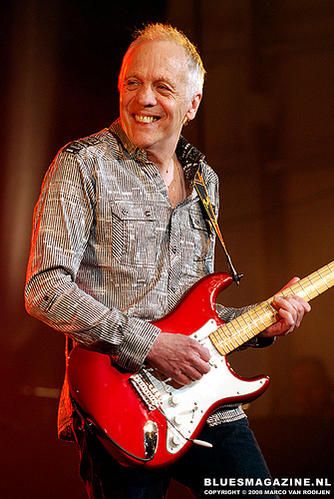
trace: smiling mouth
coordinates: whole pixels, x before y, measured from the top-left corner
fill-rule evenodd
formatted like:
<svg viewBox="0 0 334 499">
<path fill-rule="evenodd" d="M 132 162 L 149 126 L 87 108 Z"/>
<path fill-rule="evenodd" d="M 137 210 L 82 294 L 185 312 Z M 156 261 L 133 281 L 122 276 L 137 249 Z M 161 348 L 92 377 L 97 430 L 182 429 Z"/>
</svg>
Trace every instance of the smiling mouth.
<svg viewBox="0 0 334 499">
<path fill-rule="evenodd" d="M 152 123 L 159 120 L 161 118 L 157 116 L 155 116 L 139 115 L 135 114 L 134 117 L 135 121 L 141 123 Z"/>
</svg>

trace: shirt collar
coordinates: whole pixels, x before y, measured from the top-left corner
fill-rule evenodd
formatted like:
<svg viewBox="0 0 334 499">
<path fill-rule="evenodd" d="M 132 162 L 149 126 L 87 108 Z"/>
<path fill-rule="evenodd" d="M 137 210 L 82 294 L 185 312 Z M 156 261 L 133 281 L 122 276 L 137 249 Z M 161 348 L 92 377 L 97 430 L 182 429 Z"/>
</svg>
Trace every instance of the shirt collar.
<svg viewBox="0 0 334 499">
<path fill-rule="evenodd" d="M 205 156 L 197 148 L 193 146 L 181 135 L 176 148 L 176 154 L 184 170 L 185 175 L 187 179 L 192 182 L 199 167 L 201 162 L 205 160 Z M 135 159 L 139 159 L 147 161 L 147 155 L 145 151 L 139 148 L 132 143 L 121 126 L 120 119 L 119 117 L 117 120 L 110 125 L 109 129 L 112 134 L 117 136 L 122 144 L 123 148 L 127 151 L 127 153 Z"/>
<path fill-rule="evenodd" d="M 145 151 L 139 148 L 132 143 L 126 134 L 121 125 L 120 118 L 119 118 L 109 126 L 109 130 L 112 134 L 117 136 L 121 143 L 123 147 L 132 158 L 136 159 L 140 159 L 147 160 L 147 156 Z"/>
<path fill-rule="evenodd" d="M 200 166 L 201 162 L 205 162 L 205 155 L 202 153 L 195 147 L 189 143 L 186 138 L 181 135 L 177 145 L 176 152 L 177 156 L 184 170 L 185 177 L 188 181 L 192 182 Z"/>
</svg>

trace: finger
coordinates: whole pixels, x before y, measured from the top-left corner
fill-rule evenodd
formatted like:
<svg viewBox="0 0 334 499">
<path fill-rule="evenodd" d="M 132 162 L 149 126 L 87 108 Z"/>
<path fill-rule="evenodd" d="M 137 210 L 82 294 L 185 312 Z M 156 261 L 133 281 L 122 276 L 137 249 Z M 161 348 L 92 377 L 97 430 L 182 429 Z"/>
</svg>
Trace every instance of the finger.
<svg viewBox="0 0 334 499">
<path fill-rule="evenodd" d="M 192 352 L 191 355 L 189 353 L 182 361 L 179 365 L 174 371 L 173 379 L 180 383 L 187 384 L 192 381 L 198 380 L 202 378 L 202 376 L 210 371 L 210 366 L 208 362 L 202 360 L 197 353 Z"/>
<path fill-rule="evenodd" d="M 201 350 L 200 353 L 201 359 L 202 359 L 206 362 L 208 362 L 210 360 L 211 356 L 209 349 L 208 349 L 205 347 L 201 346 Z"/>
<path fill-rule="evenodd" d="M 196 368 L 192 367 L 188 367 L 185 373 L 184 374 L 193 381 L 199 380 L 202 378 L 203 374 L 203 373 L 197 370 Z"/>
<path fill-rule="evenodd" d="M 193 343 L 193 347 L 203 361 L 207 362 L 210 360 L 211 356 L 209 349 L 200 344 L 198 341 L 192 339 Z"/>
<path fill-rule="evenodd" d="M 303 315 L 304 313 L 304 308 L 302 305 L 302 303 L 293 296 L 283 298 L 281 297 L 276 300 L 275 301 L 276 305 L 278 305 L 278 313 L 282 312 L 282 313 L 286 312 L 291 315 L 294 321 L 296 320 L 299 315 Z"/>
<path fill-rule="evenodd" d="M 281 295 L 275 295 L 273 302 L 273 305 L 278 304 L 281 306 L 289 306 L 290 304 L 297 309 L 303 309 L 303 311 L 308 312 L 312 309 L 309 303 L 307 302 L 301 297 L 297 295 L 289 295 L 284 297 Z"/>
<path fill-rule="evenodd" d="M 303 313 L 307 313 L 310 312 L 311 308 L 311 305 L 306 301 L 304 299 L 297 295 L 293 295 L 291 298 L 298 302 L 298 307 L 302 309 Z"/>
<path fill-rule="evenodd" d="M 279 336 L 288 332 L 291 333 L 294 328 L 290 326 L 282 319 L 279 321 L 267 328 L 265 336 L 270 337 L 275 336 Z"/>
<path fill-rule="evenodd" d="M 209 361 L 211 357 L 210 351 L 205 347 L 194 340 L 192 344 L 193 348 L 189 353 L 187 358 L 189 366 L 195 368 L 202 374 L 206 374 L 210 369 Z"/>
<path fill-rule="evenodd" d="M 208 373 L 210 370 L 210 366 L 208 362 L 207 361 L 203 361 L 199 356 L 196 356 L 191 363 L 191 367 L 195 369 L 202 375 Z"/>
<path fill-rule="evenodd" d="M 270 337 L 284 334 L 285 335 L 290 334 L 294 329 L 299 327 L 306 312 L 307 314 L 311 309 L 310 304 L 297 295 L 293 295 L 284 297 L 281 295 L 276 295 L 272 303 L 273 307 L 277 310 L 279 320 L 274 324 L 268 327 L 264 335 Z"/>
<path fill-rule="evenodd" d="M 193 381 L 191 377 L 190 377 L 182 371 L 180 370 L 173 374 L 172 378 L 178 385 L 182 386 L 190 384 Z"/>
<path fill-rule="evenodd" d="M 279 307 L 278 312 L 281 317 L 286 318 L 287 316 L 284 311 L 285 311 L 290 315 L 293 320 L 296 327 L 299 327 L 303 318 L 305 314 L 311 310 L 310 305 L 304 300 L 301 297 L 294 295 L 284 298 L 280 297 L 275 300 L 276 303 Z"/>
<path fill-rule="evenodd" d="M 178 377 L 179 381 L 182 377 L 183 382 L 184 381 L 186 380 L 183 378 L 188 378 L 188 382 L 199 380 L 203 377 L 203 375 L 209 372 L 210 368 L 209 364 L 206 363 L 200 360 L 198 362 L 190 364 L 188 364 L 182 367 L 181 374 L 181 378 L 179 374 Z"/>
<path fill-rule="evenodd" d="M 283 309 L 279 309 L 279 314 L 281 318 L 282 331 L 287 330 L 285 331 L 291 332 L 296 328 L 298 323 L 297 319 L 297 315 L 295 312 L 291 313 Z"/>
<path fill-rule="evenodd" d="M 187 353 L 187 354 L 182 360 L 182 362 L 178 365 L 178 369 L 182 371 L 185 375 L 194 379 L 201 379 L 202 375 L 208 373 L 210 370 L 210 366 L 208 362 L 203 360 L 197 352 L 192 351 Z"/>
</svg>

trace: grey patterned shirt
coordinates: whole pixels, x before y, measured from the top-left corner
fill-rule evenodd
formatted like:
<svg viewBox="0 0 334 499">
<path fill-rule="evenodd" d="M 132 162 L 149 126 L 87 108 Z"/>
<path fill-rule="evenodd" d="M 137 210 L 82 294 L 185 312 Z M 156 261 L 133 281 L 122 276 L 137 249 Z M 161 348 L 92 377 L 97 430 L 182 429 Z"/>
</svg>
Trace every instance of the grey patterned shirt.
<svg viewBox="0 0 334 499">
<path fill-rule="evenodd" d="M 139 369 L 160 331 L 151 322 L 167 314 L 194 283 L 214 269 L 214 237 L 209 231 L 203 216 L 200 202 L 194 188 L 185 201 L 174 208 L 170 204 L 166 187 L 156 166 L 147 159 L 146 152 L 133 146 L 117 121 L 109 127 L 87 138 L 69 144 L 60 150 L 46 174 L 34 213 L 32 243 L 25 290 L 26 306 L 29 313 L 84 346 L 110 355 L 116 364 L 130 371 Z M 187 180 L 191 183 L 198 168 L 202 171 L 214 208 L 218 212 L 218 177 L 205 161 L 202 154 L 181 137 L 176 151 Z M 60 432 L 67 428 L 72 411 L 65 380 L 60 406 Z M 243 413 L 238 407 L 224 411 L 224 420 L 229 421 L 243 417 Z M 235 309 L 220 308 L 220 313 L 226 321 L 234 317 Z"/>
</svg>

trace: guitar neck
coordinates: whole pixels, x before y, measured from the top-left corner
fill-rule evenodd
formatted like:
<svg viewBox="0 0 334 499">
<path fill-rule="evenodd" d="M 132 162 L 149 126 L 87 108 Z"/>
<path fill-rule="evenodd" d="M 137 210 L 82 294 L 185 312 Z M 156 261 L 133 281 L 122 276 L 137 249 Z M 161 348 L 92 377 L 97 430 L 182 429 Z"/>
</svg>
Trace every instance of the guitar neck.
<svg viewBox="0 0 334 499">
<path fill-rule="evenodd" d="M 236 318 L 220 327 L 210 335 L 210 339 L 216 348 L 222 355 L 226 355 L 236 349 L 256 336 L 261 332 L 277 321 L 277 312 L 272 304 L 274 295 L 267 300 L 256 305 Z M 279 296 L 297 295 L 307 301 L 309 301 L 331 288 L 334 284 L 334 261 L 323 267 L 278 293 Z"/>
</svg>

